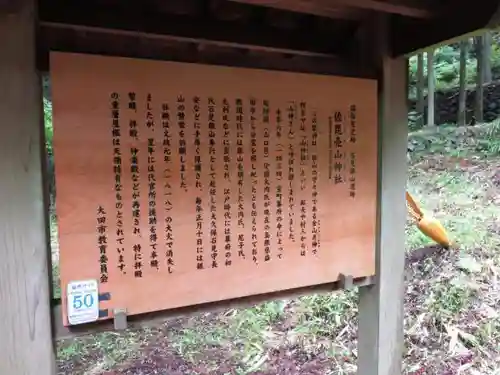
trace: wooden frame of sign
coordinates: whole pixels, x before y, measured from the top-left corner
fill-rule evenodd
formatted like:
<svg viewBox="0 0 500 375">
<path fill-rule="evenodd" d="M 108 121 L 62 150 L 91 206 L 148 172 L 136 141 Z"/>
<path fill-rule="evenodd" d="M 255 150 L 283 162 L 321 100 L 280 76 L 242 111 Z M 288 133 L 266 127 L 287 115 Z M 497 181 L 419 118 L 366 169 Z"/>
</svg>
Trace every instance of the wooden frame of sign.
<svg viewBox="0 0 500 375">
<path fill-rule="evenodd" d="M 355 277 L 372 276 L 375 269 L 377 182 L 377 84 L 375 80 L 122 58 L 61 53 L 52 53 L 50 61 L 53 97 L 54 146 L 60 252 L 60 268 L 64 325 L 111 318 L 115 308 L 126 309 L 128 316 L 334 282 L 341 273 Z M 99 294 L 108 296 L 98 305 L 90 303 L 97 295 L 68 303 L 67 287 L 71 283 L 88 280 L 99 282 Z"/>
<path fill-rule="evenodd" d="M 225 1 L 213 1 L 199 13 L 197 6 L 210 2 L 187 1 L 124 3 L 93 1 L 88 2 L 9 0 L 0 2 L 0 81 L 2 85 L 0 108 L 2 135 L 0 139 L 0 194 L 3 198 L 0 219 L 0 298 L 0 351 L 5 359 L 0 362 L 0 374 L 55 375 L 55 336 L 76 327 L 102 329 L 111 319 L 94 324 L 61 327 L 61 314 L 51 310 L 49 221 L 48 216 L 48 178 L 44 156 L 43 116 L 40 71 L 46 69 L 49 50 L 256 68 L 376 78 L 379 115 L 372 125 L 376 129 L 378 166 L 374 239 L 371 218 L 362 220 L 368 227 L 339 232 L 345 225 L 340 219 L 353 222 L 356 211 L 343 216 L 320 210 L 320 243 L 316 256 L 325 258 L 323 265 L 313 259 L 311 247 L 306 247 L 306 257 L 300 256 L 301 246 L 284 246 L 285 265 L 275 268 L 277 246 L 270 247 L 271 259 L 267 265 L 261 215 L 257 234 L 258 265 L 244 263 L 231 251 L 231 267 L 240 269 L 236 285 L 227 286 L 236 273 L 225 270 L 225 248 L 216 256 L 224 262 L 216 270 L 190 271 L 188 287 L 177 282 L 184 294 L 178 293 L 174 301 L 164 299 L 172 290 L 172 284 L 160 282 L 167 276 L 151 276 L 151 269 L 145 269 L 141 281 L 124 277 L 133 287 L 128 289 L 118 282 L 117 265 L 120 254 L 112 247 L 105 247 L 107 262 L 103 276 L 95 251 L 101 226 L 93 225 L 94 234 L 87 232 L 87 220 L 98 220 L 96 208 L 101 204 L 106 213 L 106 223 L 114 219 L 109 207 L 113 186 L 108 185 L 109 170 L 92 170 L 87 180 L 74 172 L 85 168 L 89 161 L 77 160 L 70 168 L 76 181 L 106 194 L 91 199 L 78 221 L 73 210 L 89 197 L 89 191 L 76 195 L 58 207 L 62 222 L 78 224 L 72 229 L 83 230 L 83 244 L 72 240 L 69 247 L 63 244 L 65 277 L 82 276 L 68 294 L 76 305 L 97 294 L 103 305 L 126 309 L 128 291 L 141 301 L 130 305 L 131 313 L 183 304 L 192 312 L 216 304 L 190 305 L 205 300 L 220 299 L 220 307 L 229 304 L 228 296 L 312 284 L 308 287 L 248 297 L 253 303 L 299 290 L 310 292 L 343 286 L 337 283 L 313 284 L 325 280 L 336 280 L 338 272 L 373 275 L 359 289 L 358 375 L 401 375 L 403 343 L 404 246 L 407 122 L 407 54 L 499 23 L 498 0 L 483 0 L 480 7 L 471 7 L 468 0 L 455 1 L 452 11 L 441 13 L 439 3 L 425 12 L 433 17 L 414 19 L 426 4 L 395 6 L 382 1 L 359 2 L 333 11 L 314 1 L 297 8 L 294 1 L 270 2 L 242 1 L 248 3 L 236 7 Z M 271 111 L 275 100 L 305 99 L 307 112 L 316 101 L 317 111 L 355 99 L 359 101 L 362 95 L 352 98 L 354 89 L 368 84 L 353 80 L 224 68 L 216 69 L 191 65 L 190 72 L 210 71 L 188 89 L 204 88 L 205 96 L 221 92 L 242 95 L 267 95 Z M 111 68 L 107 77 L 85 73 L 80 86 L 62 86 L 70 99 L 94 86 L 106 88 L 118 72 Z M 155 66 L 150 72 L 138 71 L 139 82 L 129 75 L 125 81 L 136 84 L 135 90 L 162 87 L 156 67 L 165 65 L 141 62 L 138 66 Z M 103 159 L 111 158 L 109 144 L 111 116 L 97 132 L 104 134 L 95 148 L 96 153 L 106 150 Z M 93 135 L 81 131 L 69 137 L 75 146 L 74 150 L 56 147 L 69 155 L 83 154 L 82 145 Z M 370 178 L 356 178 L 357 196 L 368 200 L 361 208 L 370 215 L 373 196 L 362 192 Z M 227 77 L 230 71 L 241 73 L 245 89 L 237 93 L 227 80 L 217 81 L 213 77 Z M 111 111 L 112 100 L 89 97 L 97 105 L 89 111 L 99 123 L 98 111 Z M 347 195 L 343 201 L 332 194 L 327 210 L 343 211 L 351 200 Z M 346 81 L 349 85 L 336 104 L 321 95 L 339 91 L 333 85 L 344 87 Z M 218 289 L 198 282 L 215 280 L 200 273 L 220 274 Z M 77 124 L 95 128 L 92 117 L 73 116 Z M 78 252 L 78 246 L 88 250 L 89 258 L 71 260 L 71 252 Z M 64 160 L 58 159 L 59 187 L 64 188 Z M 258 135 L 257 161 L 264 156 L 264 140 Z M 75 317 L 81 322 L 95 317 L 95 309 Z M 202 299 L 199 289 L 185 294 L 190 285 L 212 291 Z M 187 265 L 182 258 L 176 258 L 174 273 Z M 137 321 L 151 321 L 151 314 L 132 315 Z M 105 275 L 109 280 L 96 290 L 94 281 Z M 186 221 L 187 235 L 196 238 L 192 222 Z M 178 95 L 173 86 L 166 86 L 167 96 Z M 56 137 L 68 131 L 56 123 Z M 117 85 L 108 95 L 131 88 Z M 189 77 L 171 77 L 177 83 L 190 81 Z M 366 235 L 366 246 L 362 244 L 356 230 Z M 203 248 L 204 262 L 211 257 L 211 246 L 208 252 Z M 86 104 L 70 102 L 71 108 L 84 108 Z M 143 183 L 145 166 L 141 164 L 139 180 Z M 258 216 L 264 206 L 257 195 Z M 327 184 L 323 183 L 318 190 L 319 200 Z M 261 278 L 247 278 L 251 269 Z M 188 66 L 168 64 L 177 71 Z M 162 96 L 152 91 L 152 103 Z M 148 284 L 154 289 L 140 290 L 138 286 Z M 85 66 L 96 73 L 100 65 Z M 289 92 L 279 91 L 279 87 L 295 88 Z M 334 225 L 326 230 L 324 225 L 333 219 Z M 183 308 L 158 312 L 175 312 L 182 313 Z M 273 77 L 262 86 L 262 77 Z M 176 220 L 185 220 L 190 215 L 185 213 Z M 278 6 L 292 12 L 269 9 Z M 163 272 L 168 264 L 162 257 Z M 311 88 L 327 87 L 323 92 Z M 279 77 L 281 86 L 276 85 L 275 77 Z M 107 236 L 105 242 L 117 240 Z M 146 300 L 160 296 L 163 300 Z M 259 88 L 253 94 L 249 87 Z M 202 174 L 208 166 L 202 163 Z M 256 80 L 248 80 L 249 72 Z M 300 85 L 285 77 L 293 77 Z M 312 240 L 312 230 L 306 240 Z"/>
</svg>

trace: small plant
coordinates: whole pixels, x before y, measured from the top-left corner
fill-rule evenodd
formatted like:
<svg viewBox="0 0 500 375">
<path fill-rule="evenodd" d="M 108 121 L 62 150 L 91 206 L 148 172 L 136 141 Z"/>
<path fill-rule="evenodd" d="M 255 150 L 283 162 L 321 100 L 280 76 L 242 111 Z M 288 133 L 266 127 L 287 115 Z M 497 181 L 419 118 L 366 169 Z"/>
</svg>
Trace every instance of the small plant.
<svg viewBox="0 0 500 375">
<path fill-rule="evenodd" d="M 500 120 L 495 120 L 491 125 L 487 132 L 487 147 L 489 152 L 496 155 L 500 155 Z"/>
</svg>

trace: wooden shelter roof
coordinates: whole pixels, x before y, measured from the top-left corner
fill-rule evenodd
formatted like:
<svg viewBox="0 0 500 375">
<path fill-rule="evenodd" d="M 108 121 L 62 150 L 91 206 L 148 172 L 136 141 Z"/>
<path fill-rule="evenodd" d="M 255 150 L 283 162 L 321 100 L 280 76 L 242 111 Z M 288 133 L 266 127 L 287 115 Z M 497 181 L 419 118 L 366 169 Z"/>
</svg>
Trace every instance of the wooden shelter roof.
<svg viewBox="0 0 500 375">
<path fill-rule="evenodd" d="M 53 50 L 156 58 L 213 63 L 223 60 L 226 64 L 277 67 L 284 69 L 335 73 L 340 71 L 345 74 L 364 65 L 352 56 L 361 56 L 360 51 L 368 47 L 359 37 L 374 18 L 388 16 L 390 25 L 391 51 L 393 55 L 406 54 L 495 24 L 499 0 L 478 0 L 474 2 L 463 0 L 211 0 L 39 0 L 39 13 L 41 32 L 39 41 L 42 63 L 46 67 L 46 51 Z"/>
</svg>

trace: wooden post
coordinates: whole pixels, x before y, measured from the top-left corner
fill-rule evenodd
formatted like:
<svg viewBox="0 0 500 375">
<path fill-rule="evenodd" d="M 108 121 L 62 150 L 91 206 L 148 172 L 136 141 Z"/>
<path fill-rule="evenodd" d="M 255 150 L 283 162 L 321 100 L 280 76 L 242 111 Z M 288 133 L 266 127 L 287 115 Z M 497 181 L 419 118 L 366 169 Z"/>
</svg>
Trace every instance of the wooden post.
<svg viewBox="0 0 500 375">
<path fill-rule="evenodd" d="M 41 80 L 36 71 L 36 23 L 37 13 L 35 0 L 19 0 L 8 2 L 0 2 L 0 127 L 2 134 L 0 138 L 0 194 L 1 198 L 0 221 L 0 374 L 19 375 L 55 375 L 55 360 L 50 317 L 50 304 L 47 213 L 42 180 L 43 122 Z"/>
<path fill-rule="evenodd" d="M 428 82 L 427 89 L 428 87 L 427 96 L 428 100 L 427 109 L 427 126 L 435 126 L 435 86 L 434 63 L 434 55 L 435 51 L 432 47 L 427 53 L 427 74 Z"/>
<path fill-rule="evenodd" d="M 378 233 L 376 248 L 376 273 L 375 284 L 360 288 L 359 310 L 358 375 L 401 375 L 403 344 L 404 263 L 405 253 L 405 231 L 406 213 L 405 192 L 407 179 L 406 168 L 406 158 L 408 127 L 407 116 L 407 83 L 408 63 L 406 58 L 388 58 L 387 34 L 381 24 L 377 32 L 383 44 L 382 48 L 378 49 L 378 63 L 382 77 L 379 81 L 379 158 Z"/>
<path fill-rule="evenodd" d="M 423 127 L 425 124 L 425 115 L 424 86 L 425 88 L 424 79 L 424 57 L 423 53 L 419 53 L 417 57 L 417 109 L 418 119 L 417 123 L 419 128 Z"/>
</svg>

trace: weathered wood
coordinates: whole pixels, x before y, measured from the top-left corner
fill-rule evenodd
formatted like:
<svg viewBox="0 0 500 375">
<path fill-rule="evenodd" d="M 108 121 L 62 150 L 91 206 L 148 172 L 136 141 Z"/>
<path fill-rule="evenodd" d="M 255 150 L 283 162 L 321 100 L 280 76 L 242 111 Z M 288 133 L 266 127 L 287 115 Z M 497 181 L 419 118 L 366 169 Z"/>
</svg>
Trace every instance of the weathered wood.
<svg viewBox="0 0 500 375">
<path fill-rule="evenodd" d="M 467 117 L 467 101 L 466 103 L 467 95 L 466 87 L 467 81 L 467 55 L 469 44 L 469 39 L 464 39 L 460 44 L 460 58 L 459 81 L 459 88 L 458 119 L 458 126 L 465 126 Z"/>
<path fill-rule="evenodd" d="M 358 343 L 359 357 L 358 375 L 401 375 L 403 343 L 403 312 L 404 290 L 405 240 L 406 205 L 404 196 L 406 187 L 407 109 L 407 60 L 403 58 L 395 59 L 390 58 L 386 23 L 381 20 L 374 30 L 379 40 L 373 43 L 378 49 L 381 72 L 379 103 L 380 112 L 379 123 L 379 188 L 378 237 L 376 247 L 376 273 L 374 285 L 360 288 L 359 313 L 359 339 Z"/>
<path fill-rule="evenodd" d="M 424 80 L 424 57 L 423 53 L 418 54 L 417 71 L 417 103 L 418 123 L 421 128 L 425 124 L 424 115 L 425 110 L 424 89 L 425 85 Z"/>
<path fill-rule="evenodd" d="M 209 5 L 210 11 L 217 16 L 218 19 L 229 21 L 235 21 L 244 22 L 251 17 L 251 10 L 241 4 L 227 1 L 223 0 L 212 0 Z"/>
<path fill-rule="evenodd" d="M 0 283 L 0 374 L 19 375 L 51 375 L 55 373 L 54 350 L 52 340 L 50 305 L 47 210 L 42 181 L 43 122 L 41 80 L 36 71 L 35 48 L 36 9 L 34 0 L 22 0 L 15 12 L 8 14 L 0 12 L 0 45 L 2 49 L 0 55 L 0 126 L 2 133 L 0 140 L 0 193 L 2 203 L 0 213 Z"/>
<path fill-rule="evenodd" d="M 435 49 L 430 49 L 427 53 L 427 87 L 428 91 L 427 96 L 427 126 L 435 126 L 435 82 L 434 59 Z"/>
<path fill-rule="evenodd" d="M 335 19 L 358 19 L 361 13 L 358 9 L 339 7 L 338 4 L 320 4 L 310 1 L 299 1 L 277 0 L 272 1 L 260 0 L 230 0 L 235 3 L 246 3 L 276 9 L 286 10 L 299 13 L 307 14 Z"/>
<path fill-rule="evenodd" d="M 84 2 L 74 2 L 62 0 L 42 0 L 40 7 L 40 17 L 41 21 L 52 24 L 94 27 L 167 36 L 195 40 L 215 41 L 219 43 L 228 43 L 249 46 L 264 47 L 292 51 L 305 51 L 327 55 L 336 55 L 336 50 L 342 40 L 342 35 L 334 35 L 324 32 L 318 32 L 315 27 L 299 28 L 292 30 L 283 30 L 266 24 L 261 18 L 254 16 L 246 22 L 224 20 L 220 20 L 210 13 L 201 15 L 186 16 L 163 13 L 158 9 L 149 7 L 145 4 L 139 11 L 122 1 L 118 4 L 108 3 L 96 0 L 88 0 Z M 353 22 L 338 20 L 335 26 L 340 29 Z M 247 4 L 246 8 L 253 8 Z"/>
<path fill-rule="evenodd" d="M 170 319 L 195 315 L 205 313 L 215 313 L 225 311 L 229 309 L 239 309 L 248 308 L 267 301 L 283 299 L 291 299 L 313 294 L 328 294 L 343 289 L 341 281 L 335 281 L 335 282 L 300 288 L 296 288 L 283 291 L 252 296 L 217 302 L 202 304 L 185 308 L 180 308 L 137 315 L 128 317 L 128 327 L 133 329 L 147 327 L 162 323 Z M 114 328 L 112 320 L 108 320 L 76 326 L 65 327 L 62 322 L 62 314 L 60 301 L 55 300 L 52 309 L 55 336 L 59 339 L 71 337 L 75 337 L 92 333 L 113 330 Z M 372 284 L 374 277 L 355 278 L 353 281 L 353 286 L 358 287 Z"/>
<path fill-rule="evenodd" d="M 270 300 L 291 299 L 313 294 L 327 294 L 342 290 L 343 286 L 339 280 L 334 282 L 302 288 L 298 288 L 274 293 L 247 297 L 227 301 L 204 304 L 193 307 L 175 309 L 144 314 L 128 317 L 128 328 L 137 329 L 152 326 L 157 324 L 161 324 L 171 319 L 205 313 L 214 313 L 226 311 L 229 309 L 237 309 L 247 308 Z M 61 303 L 60 299 L 54 299 L 52 305 L 52 314 L 54 325 L 54 334 L 57 339 L 63 339 L 96 333 L 97 332 L 109 331 L 114 329 L 113 321 L 109 320 L 92 323 L 79 326 L 67 327 L 63 325 L 62 318 Z M 405 256 L 405 267 L 410 267 L 436 255 L 439 256 L 446 250 L 441 247 L 433 245 L 414 250 Z M 353 287 L 365 287 L 373 284 L 375 277 L 370 277 L 353 279 Z"/>
<path fill-rule="evenodd" d="M 167 35 L 99 27 L 48 22 L 41 22 L 42 32 L 42 43 L 45 43 L 45 37 L 48 36 L 51 41 L 59 41 L 63 40 L 70 44 L 66 47 L 70 49 L 74 48 L 78 49 L 80 44 L 78 40 L 83 40 L 83 43 L 88 42 L 88 35 L 102 34 L 102 37 L 107 38 L 111 45 L 99 41 L 99 37 L 94 39 L 90 47 L 96 50 L 104 50 L 103 54 L 108 54 L 113 52 L 119 46 L 128 45 L 130 40 L 143 42 L 147 44 L 153 53 L 159 47 L 155 47 L 154 42 L 158 45 L 165 44 L 180 46 L 180 44 L 196 46 L 230 48 L 247 51 L 257 51 L 304 56 L 320 57 L 332 59 L 338 57 L 332 54 L 303 50 L 297 50 L 276 46 L 252 45 L 236 43 L 236 42 L 171 35 Z M 70 40 L 71 35 L 75 36 L 72 44 Z M 53 46 L 53 48 L 58 48 L 58 46 Z"/>
<path fill-rule="evenodd" d="M 475 47 L 477 68 L 476 73 L 475 105 L 474 112 L 475 120 L 479 123 L 483 123 L 484 103 L 484 82 L 485 78 L 484 63 L 484 41 L 483 34 L 475 38 L 474 47 Z"/>
<path fill-rule="evenodd" d="M 353 61 L 347 58 L 311 54 L 307 55 L 303 51 L 299 54 L 263 47 L 252 49 L 246 49 L 242 46 L 211 41 L 188 39 L 134 32 L 114 30 L 99 28 L 49 24 L 42 24 L 40 36 L 40 70 L 48 70 L 48 51 L 52 50 L 57 51 L 72 52 L 164 60 L 242 67 L 321 74 L 329 74 L 365 78 L 374 78 L 374 71 L 370 65 L 364 64 L 362 60 Z"/>
<path fill-rule="evenodd" d="M 341 14 L 346 9 L 342 7 L 356 8 L 364 10 L 369 10 L 387 13 L 397 14 L 409 17 L 422 18 L 426 18 L 431 17 L 433 13 L 433 9 L 429 7 L 423 1 L 400 1 L 396 2 L 392 1 L 370 0 L 317 0 L 313 1 L 295 0 L 229 0 L 237 2 L 271 7 L 288 10 L 294 10 L 307 13 L 330 17 L 336 13 Z"/>
</svg>

